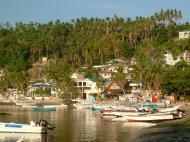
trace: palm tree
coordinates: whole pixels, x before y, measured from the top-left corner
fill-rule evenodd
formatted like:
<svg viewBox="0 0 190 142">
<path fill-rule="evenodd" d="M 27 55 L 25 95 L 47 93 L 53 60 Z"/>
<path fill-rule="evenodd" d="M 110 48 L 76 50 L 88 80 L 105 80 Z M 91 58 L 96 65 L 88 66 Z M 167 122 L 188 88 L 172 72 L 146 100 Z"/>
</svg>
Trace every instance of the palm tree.
<svg viewBox="0 0 190 142">
<path fill-rule="evenodd" d="M 124 67 L 122 66 L 118 66 L 117 70 L 116 68 L 117 71 L 118 72 L 114 73 L 113 78 L 113 80 L 119 85 L 123 92 L 124 95 L 125 93 L 125 91 L 124 86 L 126 82 L 126 74 L 124 72 Z"/>
</svg>

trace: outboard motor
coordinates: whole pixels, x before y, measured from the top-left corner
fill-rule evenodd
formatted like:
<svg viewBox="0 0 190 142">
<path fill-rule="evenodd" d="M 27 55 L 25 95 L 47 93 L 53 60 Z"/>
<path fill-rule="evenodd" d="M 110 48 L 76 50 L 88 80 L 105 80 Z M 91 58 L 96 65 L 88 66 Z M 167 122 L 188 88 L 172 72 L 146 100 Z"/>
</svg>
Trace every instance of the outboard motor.
<svg viewBox="0 0 190 142">
<path fill-rule="evenodd" d="M 44 127 L 48 130 L 49 130 L 53 131 L 55 128 L 56 127 L 51 125 L 45 120 L 41 119 L 39 123 L 39 126 L 43 126 Z"/>
<path fill-rule="evenodd" d="M 177 113 L 183 116 L 184 118 L 185 114 L 185 111 L 180 109 L 177 109 Z"/>
</svg>

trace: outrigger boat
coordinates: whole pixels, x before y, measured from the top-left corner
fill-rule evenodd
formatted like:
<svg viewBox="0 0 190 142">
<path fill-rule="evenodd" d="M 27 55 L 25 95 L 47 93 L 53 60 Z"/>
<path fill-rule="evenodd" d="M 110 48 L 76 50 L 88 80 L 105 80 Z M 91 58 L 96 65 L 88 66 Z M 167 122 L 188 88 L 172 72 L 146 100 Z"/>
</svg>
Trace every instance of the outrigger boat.
<svg viewBox="0 0 190 142">
<path fill-rule="evenodd" d="M 41 122 L 37 123 L 33 121 L 30 122 L 30 124 L 25 124 L 13 123 L 9 122 L 11 123 L 0 122 L 0 132 L 5 132 L 20 133 L 46 133 L 50 130 L 54 130 L 55 127 L 51 126 L 46 120 L 41 120 L 39 121 Z"/>
</svg>

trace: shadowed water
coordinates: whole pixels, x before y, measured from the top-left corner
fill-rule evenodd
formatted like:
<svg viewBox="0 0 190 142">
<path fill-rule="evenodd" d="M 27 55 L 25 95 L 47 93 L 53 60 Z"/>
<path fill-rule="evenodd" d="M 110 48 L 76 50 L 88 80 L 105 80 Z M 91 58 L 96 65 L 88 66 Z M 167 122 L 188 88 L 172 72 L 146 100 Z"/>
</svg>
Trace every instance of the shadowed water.
<svg viewBox="0 0 190 142">
<path fill-rule="evenodd" d="M 50 123 L 56 126 L 56 128 L 53 132 L 46 134 L 48 135 L 34 134 L 10 133 L 0 133 L 0 142 L 132 142 L 130 141 L 137 142 L 151 142 L 155 141 L 159 142 L 159 140 L 164 141 L 169 141 L 166 138 L 169 133 L 168 129 L 164 130 L 163 128 L 159 129 L 160 128 L 154 128 L 136 127 L 139 125 L 132 126 L 122 122 L 110 122 L 106 121 L 100 117 L 99 113 L 94 111 L 88 110 L 71 109 L 67 108 L 61 109 L 51 112 L 36 112 L 31 109 L 27 109 L 19 108 L 12 106 L 0 106 L 0 113 L 5 112 L 11 115 L 0 115 L 0 122 L 28 123 L 32 120 L 39 120 L 42 118 L 46 120 Z M 173 131 L 169 134 L 172 134 L 172 139 L 177 139 L 175 138 L 178 134 L 182 135 L 179 132 L 175 133 Z M 188 137 L 184 140 L 186 141 L 190 140 Z M 155 135 L 157 137 L 155 140 Z"/>
<path fill-rule="evenodd" d="M 0 142 L 58 142 L 124 142 L 139 141 L 143 131 L 146 131 L 147 128 L 129 127 L 123 124 L 125 123 L 113 122 L 109 122 L 102 119 L 97 112 L 89 110 L 82 110 L 63 108 L 65 109 L 59 109 L 54 112 L 35 112 L 30 109 L 26 109 L 7 106 L 0 106 L 0 112 L 6 112 L 12 115 L 0 115 L 0 122 L 28 123 L 32 120 L 40 120 L 41 118 L 45 119 L 52 124 L 56 126 L 55 130 L 47 135 L 35 134 L 28 134 L 4 133 L 0 133 Z"/>
</svg>

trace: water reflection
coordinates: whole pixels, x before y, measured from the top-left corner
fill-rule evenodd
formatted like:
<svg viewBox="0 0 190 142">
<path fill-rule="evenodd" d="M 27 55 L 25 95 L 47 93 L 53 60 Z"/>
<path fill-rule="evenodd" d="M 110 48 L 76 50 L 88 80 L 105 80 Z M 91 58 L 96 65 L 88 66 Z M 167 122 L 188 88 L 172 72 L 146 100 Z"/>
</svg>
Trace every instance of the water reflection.
<svg viewBox="0 0 190 142">
<path fill-rule="evenodd" d="M 54 112 L 35 112 L 30 109 L 26 109 L 11 107 L 0 107 L 0 112 L 10 113 L 11 115 L 0 116 L 0 122 L 11 122 L 24 123 L 28 123 L 32 120 L 38 120 L 42 118 L 55 125 L 56 129 L 52 132 L 47 135 L 33 134 L 25 134 L 24 138 L 23 135 L 24 134 L 0 133 L 0 142 L 16 142 L 20 140 L 28 142 L 127 142 L 132 140 L 134 141 L 138 141 L 141 133 L 145 129 L 132 128 L 123 126 L 123 123 L 115 122 L 110 122 L 106 121 L 99 116 L 99 113 L 89 110 L 66 109 L 59 109 Z"/>
</svg>

